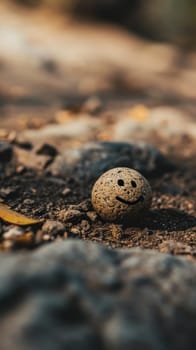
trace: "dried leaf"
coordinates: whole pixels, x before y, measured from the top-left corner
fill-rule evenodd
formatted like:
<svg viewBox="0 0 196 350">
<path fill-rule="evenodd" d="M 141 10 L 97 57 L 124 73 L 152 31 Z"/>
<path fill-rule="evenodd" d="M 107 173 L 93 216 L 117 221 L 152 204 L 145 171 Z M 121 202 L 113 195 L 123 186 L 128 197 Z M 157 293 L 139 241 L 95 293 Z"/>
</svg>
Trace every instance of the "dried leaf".
<svg viewBox="0 0 196 350">
<path fill-rule="evenodd" d="M 43 220 L 32 219 L 25 216 L 16 212 L 8 207 L 7 205 L 0 203 L 0 218 L 5 221 L 13 224 L 20 225 L 29 225 L 36 224 L 42 221 Z"/>
</svg>

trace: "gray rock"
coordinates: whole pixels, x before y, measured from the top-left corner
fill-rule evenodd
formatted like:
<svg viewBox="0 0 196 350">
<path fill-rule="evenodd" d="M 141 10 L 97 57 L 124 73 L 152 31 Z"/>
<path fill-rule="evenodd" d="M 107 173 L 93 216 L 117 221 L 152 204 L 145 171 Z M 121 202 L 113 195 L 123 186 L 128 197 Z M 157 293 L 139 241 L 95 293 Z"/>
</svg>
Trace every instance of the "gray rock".
<svg viewBox="0 0 196 350">
<path fill-rule="evenodd" d="M 66 149 L 64 153 L 58 157 L 57 157 L 48 170 L 55 176 L 70 177 L 74 178 L 88 185 L 97 179 L 101 174 L 110 169 L 116 167 L 121 167 L 123 166 L 133 168 L 146 175 L 153 173 L 158 173 L 163 172 L 172 168 L 171 163 L 167 160 L 165 156 L 154 147 L 150 145 L 141 143 L 134 144 L 121 142 L 93 142 L 85 145 L 85 146 L 75 149 Z"/>
<path fill-rule="evenodd" d="M 22 255 L 0 254 L 0 312 L 1 350 L 34 350 L 41 349 L 45 350 L 82 349 L 107 349 L 122 350 L 126 349 L 157 350 L 191 350 L 196 348 L 195 324 L 196 320 L 196 265 L 188 261 L 168 255 L 139 249 L 111 250 L 96 244 L 73 240 L 46 245 L 34 252 Z"/>
</svg>

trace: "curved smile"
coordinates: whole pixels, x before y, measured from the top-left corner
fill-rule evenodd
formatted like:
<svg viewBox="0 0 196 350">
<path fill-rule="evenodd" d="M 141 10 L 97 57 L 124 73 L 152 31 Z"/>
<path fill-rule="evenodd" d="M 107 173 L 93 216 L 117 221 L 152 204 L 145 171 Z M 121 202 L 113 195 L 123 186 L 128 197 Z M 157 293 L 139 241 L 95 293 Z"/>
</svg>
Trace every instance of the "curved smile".
<svg viewBox="0 0 196 350">
<path fill-rule="evenodd" d="M 141 195 L 137 200 L 133 201 L 128 201 L 118 196 L 116 196 L 116 198 L 119 202 L 129 205 L 134 205 L 141 201 L 142 202 L 144 201 L 144 197 Z"/>
</svg>

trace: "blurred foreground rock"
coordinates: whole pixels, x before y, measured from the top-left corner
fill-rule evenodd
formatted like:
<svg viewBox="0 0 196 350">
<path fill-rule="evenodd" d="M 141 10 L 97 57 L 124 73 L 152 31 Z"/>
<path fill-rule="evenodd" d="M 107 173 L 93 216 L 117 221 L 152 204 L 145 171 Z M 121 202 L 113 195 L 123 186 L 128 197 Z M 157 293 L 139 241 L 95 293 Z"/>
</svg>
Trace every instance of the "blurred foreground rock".
<svg viewBox="0 0 196 350">
<path fill-rule="evenodd" d="M 182 259 L 154 252 L 137 249 L 123 250 L 110 250 L 95 244 L 72 240 L 46 246 L 32 253 L 16 255 L 0 254 L 0 308 L 1 350 L 8 350 L 18 349 L 22 350 L 53 349 L 57 350 L 70 349 L 108 349 L 175 350 L 194 349 L 196 345 L 195 325 L 196 315 L 196 268 L 195 264 Z"/>
</svg>

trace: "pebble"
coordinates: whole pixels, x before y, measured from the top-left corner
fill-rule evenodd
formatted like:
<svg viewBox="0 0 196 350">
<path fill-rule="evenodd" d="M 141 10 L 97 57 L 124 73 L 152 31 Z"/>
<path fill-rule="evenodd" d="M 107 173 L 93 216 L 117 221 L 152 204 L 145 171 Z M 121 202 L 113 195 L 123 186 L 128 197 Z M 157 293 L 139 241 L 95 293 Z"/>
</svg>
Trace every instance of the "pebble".
<svg viewBox="0 0 196 350">
<path fill-rule="evenodd" d="M 140 213 L 149 208 L 151 203 L 152 193 L 150 185 L 146 179 L 138 172 L 133 169 L 123 167 L 119 167 L 110 170 L 104 173 L 96 182 L 93 187 L 92 192 L 92 204 L 95 210 L 100 216 L 103 219 L 107 221 L 120 221 L 137 217 Z"/>
<path fill-rule="evenodd" d="M 35 202 L 33 199 L 27 198 L 23 200 L 23 204 L 26 205 L 33 205 Z"/>
<path fill-rule="evenodd" d="M 91 203 L 89 199 L 87 199 L 83 201 L 78 204 L 74 205 L 70 205 L 69 207 L 69 211 L 71 209 L 78 210 L 84 212 L 85 212 L 89 211 L 91 207 Z"/>
<path fill-rule="evenodd" d="M 0 194 L 1 198 L 5 198 L 9 196 L 14 194 L 15 192 L 16 194 L 17 188 L 15 187 L 7 187 L 5 188 L 0 188 Z"/>
<path fill-rule="evenodd" d="M 87 231 L 89 230 L 91 226 L 90 225 L 88 221 L 86 220 L 82 220 L 81 223 L 82 231 L 86 232 Z"/>
<path fill-rule="evenodd" d="M 3 234 L 3 238 L 7 240 L 11 240 L 17 238 L 15 237 L 21 236 L 24 232 L 20 227 L 14 226 L 15 227 L 11 227 Z"/>
<path fill-rule="evenodd" d="M 86 214 L 91 221 L 94 222 L 97 220 L 97 216 L 96 212 L 92 211 L 88 211 Z"/>
<path fill-rule="evenodd" d="M 71 192 L 70 188 L 66 188 L 62 191 L 62 194 L 65 198 L 68 194 L 72 193 Z"/>
<path fill-rule="evenodd" d="M 16 172 L 16 173 L 21 174 L 25 171 L 25 166 L 21 165 L 19 165 L 18 167 L 17 165 Z"/>
<path fill-rule="evenodd" d="M 78 236 L 81 234 L 81 230 L 80 227 L 76 226 L 72 226 L 74 227 L 71 227 L 70 232 L 75 235 L 79 235 Z"/>
<path fill-rule="evenodd" d="M 43 240 L 45 241 L 49 241 L 51 238 L 51 236 L 47 234 L 43 235 Z"/>
<path fill-rule="evenodd" d="M 70 209 L 66 210 L 62 210 L 59 214 L 59 219 L 65 223 L 68 222 L 77 222 L 81 219 L 82 219 L 84 215 L 81 211 L 72 209 L 68 210 Z"/>
<path fill-rule="evenodd" d="M 46 235 L 52 236 L 54 235 L 61 234 L 65 231 L 65 227 L 64 224 L 58 221 L 52 220 L 46 220 L 42 227 L 42 231 L 46 233 Z"/>
</svg>

